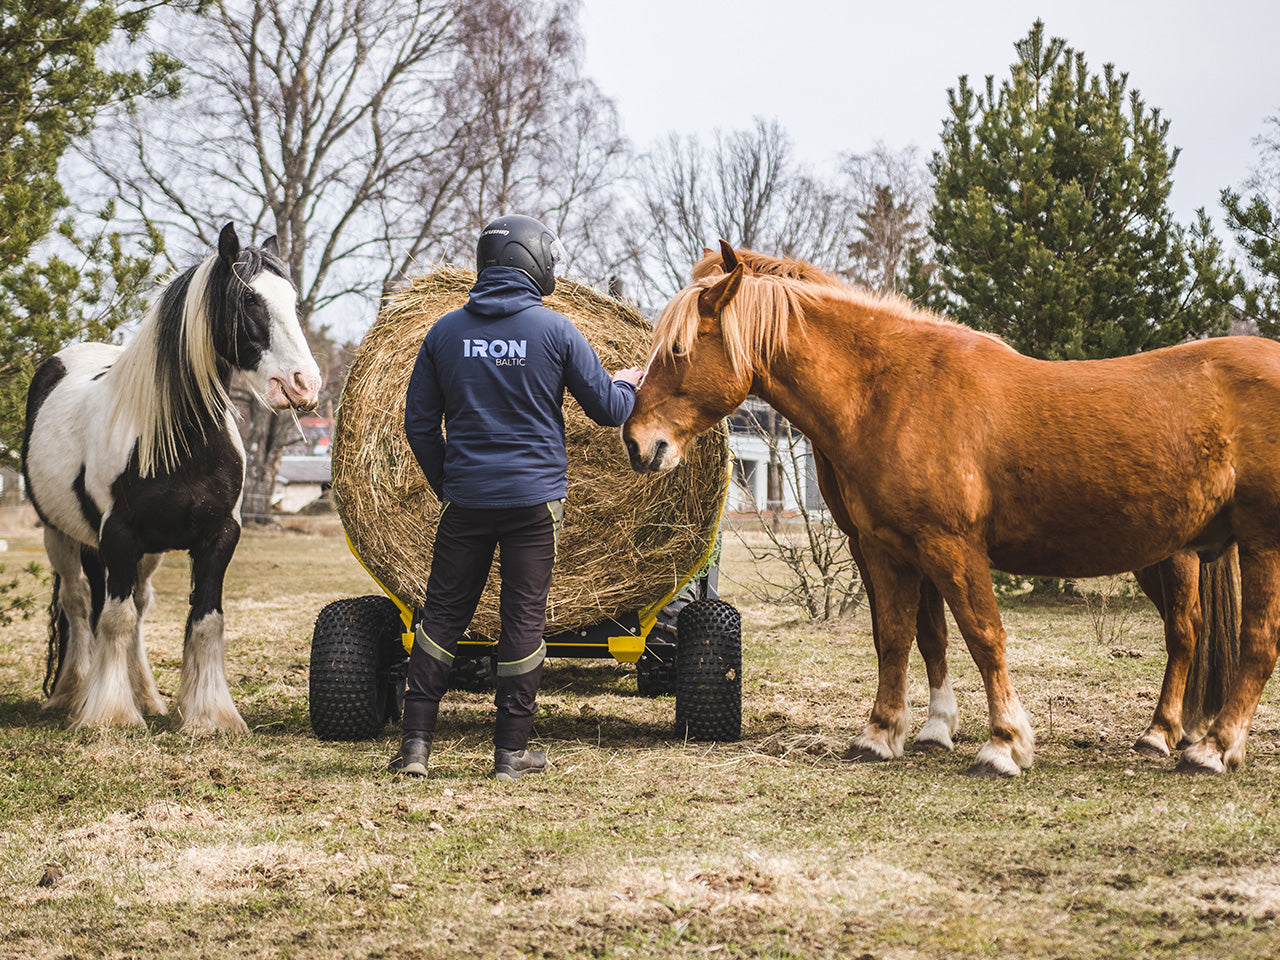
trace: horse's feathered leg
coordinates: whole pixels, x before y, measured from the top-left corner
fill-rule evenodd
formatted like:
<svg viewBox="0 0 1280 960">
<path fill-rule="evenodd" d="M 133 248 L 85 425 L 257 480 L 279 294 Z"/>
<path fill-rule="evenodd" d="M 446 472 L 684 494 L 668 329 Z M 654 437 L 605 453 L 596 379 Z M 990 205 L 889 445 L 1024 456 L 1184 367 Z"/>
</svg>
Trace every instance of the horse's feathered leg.
<svg viewBox="0 0 1280 960">
<path fill-rule="evenodd" d="M 221 732 L 247 732 L 247 728 L 231 697 L 225 674 L 222 594 L 225 572 L 239 539 L 240 525 L 230 517 L 212 543 L 192 551 L 192 580 L 191 609 L 186 628 L 180 686 L 177 703 L 184 733 L 200 736 Z"/>
<path fill-rule="evenodd" d="M 66 644 L 59 654 L 60 664 L 55 683 L 44 708 L 74 711 L 83 699 L 84 687 L 89 671 L 89 656 L 92 643 L 92 592 L 81 562 L 81 544 L 46 523 L 44 530 L 44 541 L 47 555 L 58 577 L 51 617 L 65 617 L 65 625 L 59 627 L 58 644 Z"/>
<path fill-rule="evenodd" d="M 1182 552 L 1156 565 L 1134 571 L 1138 584 L 1155 605 L 1164 623 L 1167 660 L 1160 696 L 1151 724 L 1134 745 L 1136 752 L 1161 759 L 1170 755 L 1182 736 L 1182 703 L 1190 665 L 1201 623 L 1201 614 L 1198 591 L 1199 559 L 1193 552 Z"/>
<path fill-rule="evenodd" d="M 129 671 L 134 698 L 143 714 L 153 716 L 166 714 L 168 708 L 156 685 L 146 652 L 143 631 L 144 616 L 154 597 L 151 578 L 163 558 L 163 554 L 148 554 L 143 556 L 138 566 L 136 583 L 133 595 L 136 617 L 132 644 L 129 650 Z"/>
<path fill-rule="evenodd" d="M 914 632 L 919 601 L 919 571 L 896 563 L 877 548 L 862 541 L 862 551 L 869 583 L 874 584 L 873 599 L 875 610 L 875 635 L 879 665 L 877 695 L 868 724 L 854 740 L 843 758 L 851 760 L 886 760 L 902 756 L 909 722 L 909 711 L 906 695 L 906 671 Z"/>
<path fill-rule="evenodd" d="M 102 609 L 94 633 L 84 693 L 72 710 L 70 721 L 72 728 L 141 725 L 145 722 L 135 700 L 130 668 L 130 658 L 135 636 L 137 612 L 133 597 L 141 553 L 136 538 L 126 523 L 109 514 L 103 522 L 98 552 L 106 569 L 106 591 Z"/>
<path fill-rule="evenodd" d="M 1243 763 L 1247 736 L 1264 687 L 1274 669 L 1280 649 L 1280 550 L 1249 548 L 1242 538 L 1239 549 L 1241 584 L 1241 621 L 1238 669 L 1225 703 L 1203 738 L 1185 749 L 1178 768 L 1186 772 L 1218 773 Z"/>
<path fill-rule="evenodd" d="M 944 607 L 941 594 L 930 580 L 922 578 L 920 582 L 920 595 L 916 626 L 917 645 L 924 660 L 930 688 L 929 710 L 927 719 L 915 737 L 916 746 L 923 748 L 953 749 L 953 737 L 958 729 L 958 707 L 947 668 L 946 655 L 948 641 Z"/>
<path fill-rule="evenodd" d="M 984 681 L 989 707 L 989 738 L 978 751 L 969 773 L 978 776 L 1015 776 L 1032 764 L 1034 753 L 1034 735 L 1010 679 L 1005 656 L 1005 633 L 995 599 L 986 556 L 963 543 L 948 539 L 934 544 L 919 544 L 926 575 L 935 583 L 950 608 Z"/>
</svg>

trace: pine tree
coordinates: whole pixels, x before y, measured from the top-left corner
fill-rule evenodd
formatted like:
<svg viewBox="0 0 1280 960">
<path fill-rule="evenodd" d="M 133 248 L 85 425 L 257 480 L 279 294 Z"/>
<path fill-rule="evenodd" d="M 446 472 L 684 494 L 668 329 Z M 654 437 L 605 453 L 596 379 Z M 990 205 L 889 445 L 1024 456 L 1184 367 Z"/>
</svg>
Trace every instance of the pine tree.
<svg viewBox="0 0 1280 960">
<path fill-rule="evenodd" d="M 1232 268 L 1222 265 L 1219 247 L 1203 214 L 1191 230 L 1176 225 L 1167 204 L 1177 152 L 1167 145 L 1168 122 L 1128 86 L 1128 77 L 1108 63 L 1100 76 L 1089 72 L 1084 56 L 1058 38 L 1047 38 L 1043 22 L 1037 20 L 1027 36 L 1015 44 L 1018 59 L 998 88 L 990 75 L 979 92 L 964 77 L 948 92 L 950 112 L 930 168 L 936 182 L 930 234 L 937 247 L 938 265 L 928 287 L 917 274 L 911 290 L 966 324 L 999 334 L 1022 352 L 1048 359 L 1077 359 L 1121 355 L 1178 342 L 1191 336 L 1226 330 L 1222 298 L 1232 291 Z"/>
<path fill-rule="evenodd" d="M 15 467 L 20 450 L 26 387 L 37 364 L 74 339 L 106 339 L 136 305 L 160 242 L 155 232 L 143 239 L 141 251 L 131 253 L 124 237 L 107 229 L 113 211 L 108 207 L 99 214 L 103 224 L 86 235 L 65 216 L 69 202 L 59 180 L 60 166 L 71 143 L 87 134 L 102 109 L 173 91 L 178 63 L 153 54 L 145 69 L 115 70 L 100 63 L 101 49 L 117 35 L 135 42 L 144 30 L 153 4 L 90 4 L 52 0 L 0 0 L 0 462 Z"/>
<path fill-rule="evenodd" d="M 856 238 L 848 246 L 852 267 L 846 271 L 856 283 L 882 293 L 897 293 L 903 282 L 903 268 L 914 260 L 922 256 L 927 245 L 923 220 L 915 219 L 916 210 L 909 199 L 905 201 L 896 194 L 893 186 L 884 183 L 875 185 L 871 203 L 856 211 Z"/>
<path fill-rule="evenodd" d="M 1280 338 L 1280 114 L 1266 119 L 1273 132 L 1258 137 L 1255 142 L 1261 149 L 1261 165 L 1247 185 L 1255 191 L 1247 199 L 1238 192 L 1228 189 L 1221 192 L 1221 201 L 1226 213 L 1226 223 L 1245 253 L 1248 264 L 1255 273 L 1245 297 L 1245 313 L 1256 319 L 1260 333 L 1273 338 Z"/>
</svg>

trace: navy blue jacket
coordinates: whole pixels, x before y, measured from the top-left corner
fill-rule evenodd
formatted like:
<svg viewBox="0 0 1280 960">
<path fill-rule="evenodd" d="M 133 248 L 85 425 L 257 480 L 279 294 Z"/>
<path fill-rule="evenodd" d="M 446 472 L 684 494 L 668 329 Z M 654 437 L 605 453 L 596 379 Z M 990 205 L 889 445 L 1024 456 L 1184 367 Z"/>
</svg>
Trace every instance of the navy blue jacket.
<svg viewBox="0 0 1280 960">
<path fill-rule="evenodd" d="M 544 307 L 537 285 L 523 272 L 502 266 L 486 269 L 471 290 L 467 306 L 444 315 L 425 335 L 406 394 L 405 427 L 410 446 L 437 498 L 471 508 L 501 508 L 527 506 L 564 498 L 567 491 L 567 462 L 562 404 L 566 387 L 591 419 L 602 426 L 621 426 L 634 406 L 635 390 L 630 384 L 613 381 L 586 338 L 565 316 Z"/>
</svg>

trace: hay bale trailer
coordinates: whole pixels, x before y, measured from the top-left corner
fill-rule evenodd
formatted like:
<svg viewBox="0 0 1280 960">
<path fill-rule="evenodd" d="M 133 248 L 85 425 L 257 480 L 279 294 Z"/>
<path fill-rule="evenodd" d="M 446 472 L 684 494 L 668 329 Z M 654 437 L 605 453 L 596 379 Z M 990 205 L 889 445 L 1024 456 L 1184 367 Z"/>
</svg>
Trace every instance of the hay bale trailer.
<svg viewBox="0 0 1280 960">
<path fill-rule="evenodd" d="M 728 440 L 724 429 L 703 435 L 678 469 L 662 475 L 632 473 L 618 431 L 594 425 L 570 397 L 564 405 L 570 488 L 548 610 L 547 646 L 550 657 L 608 658 L 636 665 L 638 690 L 648 696 L 675 693 L 676 734 L 698 740 L 737 740 L 741 729 L 741 646 L 739 613 L 716 594 L 719 526 L 730 479 Z M 335 600 L 319 612 L 311 650 L 310 711 L 313 730 L 322 740 L 371 738 L 399 716 L 417 609 L 424 598 L 439 505 L 410 451 L 403 429 L 403 398 L 421 340 L 435 319 L 465 303 L 475 274 L 446 267 L 411 281 L 388 302 L 363 340 L 344 385 L 333 441 L 333 496 L 352 550 L 383 593 Z M 563 279 L 545 303 L 577 324 L 610 370 L 645 363 L 649 347 L 650 325 L 631 305 Z M 492 667 L 492 649 L 499 630 L 497 573 L 493 574 L 459 651 L 455 679 L 461 687 L 487 683 Z"/>
</svg>

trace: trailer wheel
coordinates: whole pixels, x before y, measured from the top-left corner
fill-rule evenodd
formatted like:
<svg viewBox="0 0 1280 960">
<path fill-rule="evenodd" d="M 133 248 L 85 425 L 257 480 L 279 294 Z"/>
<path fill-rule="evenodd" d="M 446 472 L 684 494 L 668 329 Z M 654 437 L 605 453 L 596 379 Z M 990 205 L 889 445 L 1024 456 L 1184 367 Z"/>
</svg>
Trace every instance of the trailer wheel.
<svg viewBox="0 0 1280 960">
<path fill-rule="evenodd" d="M 640 696 L 650 698 L 675 695 L 676 689 L 678 639 L 677 633 L 678 611 L 668 616 L 665 608 L 647 636 L 645 650 L 636 663 L 637 692 Z"/>
<path fill-rule="evenodd" d="M 661 657 L 647 649 L 636 662 L 637 691 L 640 696 L 648 698 L 671 695 L 676 693 L 677 667 L 674 654 L 675 650 L 674 645 L 669 656 Z"/>
<path fill-rule="evenodd" d="M 741 736 L 741 622 L 739 613 L 731 604 L 717 599 L 701 599 L 689 603 L 681 610 L 678 621 L 678 642 L 676 684 L 676 734 L 689 739 L 711 741 L 738 741 Z"/>
<path fill-rule="evenodd" d="M 404 626 L 397 605 L 386 596 L 373 595 L 332 601 L 319 612 L 313 632 L 309 690 L 310 721 L 317 738 L 325 740 L 359 740 L 378 736 L 387 721 L 398 717 L 400 703 L 398 688 L 404 674 L 405 655 L 400 636 Z"/>
</svg>

